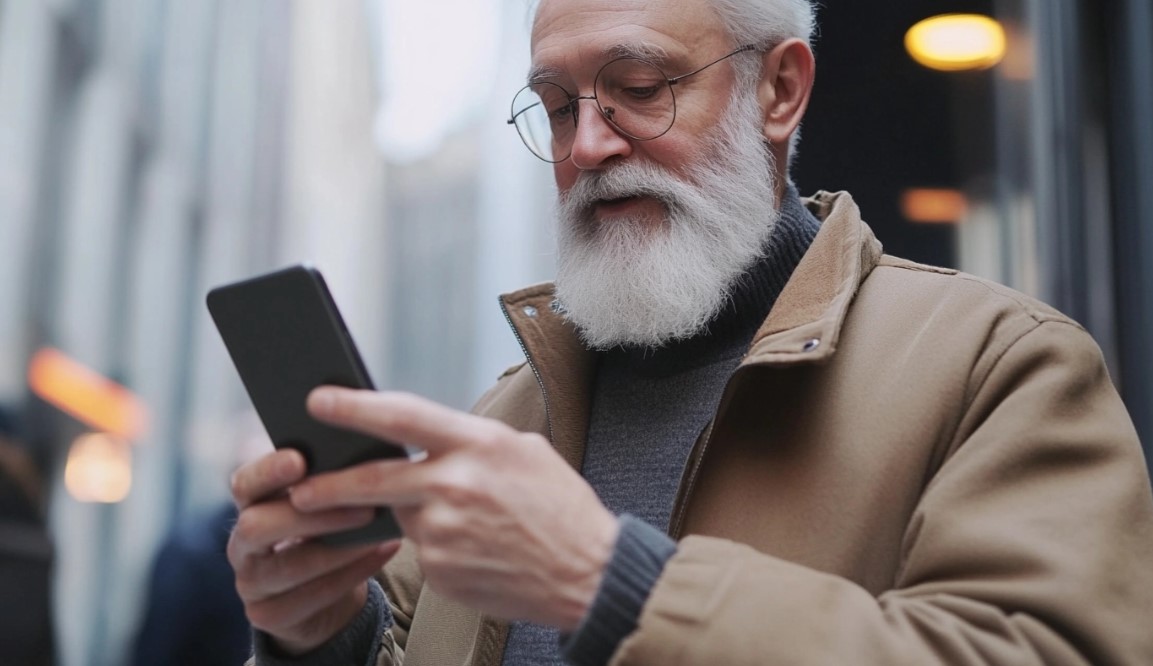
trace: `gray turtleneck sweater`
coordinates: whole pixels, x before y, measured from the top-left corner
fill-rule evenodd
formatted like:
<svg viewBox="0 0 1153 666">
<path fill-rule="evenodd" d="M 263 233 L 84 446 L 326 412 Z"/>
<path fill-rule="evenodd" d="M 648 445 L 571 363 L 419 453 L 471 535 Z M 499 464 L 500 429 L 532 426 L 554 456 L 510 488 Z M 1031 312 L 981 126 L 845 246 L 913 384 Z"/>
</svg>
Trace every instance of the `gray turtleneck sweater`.
<svg viewBox="0 0 1153 666">
<path fill-rule="evenodd" d="M 816 233 L 820 224 L 803 206 L 794 188 L 790 186 L 782 200 L 780 218 L 760 259 L 734 285 L 727 305 L 701 334 L 657 348 L 620 347 L 600 353 L 582 474 L 608 508 L 621 517 L 621 531 L 593 607 L 574 634 L 562 637 L 555 628 L 520 622 L 511 624 L 503 666 L 566 664 L 589 666 L 605 664 L 623 638 L 634 630 L 642 607 L 676 545 L 667 533 L 675 496 L 691 449 L 714 415 L 725 385 Z M 369 602 L 353 625 L 317 651 L 293 660 L 278 659 L 269 651 L 266 637 L 257 632 L 255 644 L 257 664 L 277 666 L 341 663 L 372 665 L 381 632 L 392 622 L 383 593 L 373 581 Z"/>
</svg>

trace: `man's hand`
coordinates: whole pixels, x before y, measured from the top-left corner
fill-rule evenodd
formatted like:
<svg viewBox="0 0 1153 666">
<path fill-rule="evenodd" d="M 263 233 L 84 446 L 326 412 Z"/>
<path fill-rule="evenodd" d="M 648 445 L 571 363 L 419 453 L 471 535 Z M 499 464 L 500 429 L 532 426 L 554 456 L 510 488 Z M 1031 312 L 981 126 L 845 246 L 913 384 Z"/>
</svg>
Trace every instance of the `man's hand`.
<svg viewBox="0 0 1153 666">
<path fill-rule="evenodd" d="M 307 406 L 315 417 L 329 423 L 422 448 L 429 454 L 422 461 L 384 460 L 306 479 L 294 487 L 289 500 L 297 512 L 329 512 L 339 507 L 391 505 L 406 535 L 417 547 L 418 559 L 428 583 L 441 594 L 504 619 L 525 619 L 570 631 L 576 628 L 594 598 L 619 530 L 617 520 L 603 505 L 586 482 L 538 435 L 518 432 L 499 422 L 463 413 L 411 395 L 323 387 L 311 393 Z"/>
<path fill-rule="evenodd" d="M 305 459 L 295 450 L 280 450 L 242 467 L 233 475 L 232 492 L 240 512 L 226 551 L 236 575 L 236 587 L 252 626 L 269 634 L 281 650 L 290 655 L 306 653 L 334 636 L 357 615 L 367 599 L 367 582 L 398 550 L 399 541 L 354 548 L 333 548 L 307 539 L 311 537 L 367 524 L 373 518 L 372 508 L 335 508 L 330 510 L 301 512 L 288 500 L 289 487 L 305 478 Z"/>
</svg>

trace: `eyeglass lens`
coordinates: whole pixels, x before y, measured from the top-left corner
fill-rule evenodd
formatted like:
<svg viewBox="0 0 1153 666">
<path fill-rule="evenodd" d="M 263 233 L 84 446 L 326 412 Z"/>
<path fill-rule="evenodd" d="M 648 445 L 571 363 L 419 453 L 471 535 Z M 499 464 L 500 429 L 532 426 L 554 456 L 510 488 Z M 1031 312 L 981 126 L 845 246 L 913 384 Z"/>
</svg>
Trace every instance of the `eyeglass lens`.
<svg viewBox="0 0 1153 666">
<path fill-rule="evenodd" d="M 634 58 L 621 58 L 607 63 L 598 73 L 595 83 L 595 96 L 600 111 L 620 132 L 634 139 L 645 140 L 657 138 L 669 130 L 675 117 L 675 96 L 666 76 L 653 64 Z M 570 155 L 576 133 L 580 102 L 561 86 L 548 82 L 538 82 L 521 90 L 514 99 L 512 111 L 516 127 L 526 145 L 542 160 L 559 163 Z"/>
</svg>

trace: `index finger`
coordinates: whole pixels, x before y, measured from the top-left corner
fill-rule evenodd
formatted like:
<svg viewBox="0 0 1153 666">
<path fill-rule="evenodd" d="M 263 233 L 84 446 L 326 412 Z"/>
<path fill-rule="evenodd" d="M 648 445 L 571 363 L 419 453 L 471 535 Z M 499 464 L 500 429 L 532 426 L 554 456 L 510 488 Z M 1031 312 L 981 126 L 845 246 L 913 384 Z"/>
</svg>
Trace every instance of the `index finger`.
<svg viewBox="0 0 1153 666">
<path fill-rule="evenodd" d="M 313 416 L 330 424 L 355 430 L 372 436 L 413 445 L 424 449 L 432 455 L 487 441 L 510 429 L 502 423 L 456 410 L 412 394 L 396 392 L 380 392 L 327 386 L 314 389 L 308 397 L 307 406 Z"/>
<path fill-rule="evenodd" d="M 268 454 L 237 469 L 232 476 L 230 485 L 234 501 L 238 508 L 242 509 L 259 502 L 300 481 L 306 474 L 306 464 L 302 454 L 292 449 L 283 449 Z"/>
</svg>

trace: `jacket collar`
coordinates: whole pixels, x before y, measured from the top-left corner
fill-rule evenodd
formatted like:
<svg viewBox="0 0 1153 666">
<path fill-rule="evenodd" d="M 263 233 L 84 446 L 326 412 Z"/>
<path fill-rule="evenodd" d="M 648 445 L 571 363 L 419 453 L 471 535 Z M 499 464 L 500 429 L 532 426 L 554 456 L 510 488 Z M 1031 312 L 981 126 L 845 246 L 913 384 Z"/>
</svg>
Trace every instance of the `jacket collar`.
<svg viewBox="0 0 1153 666">
<path fill-rule="evenodd" d="M 547 436 L 561 455 L 576 469 L 580 469 L 587 432 L 596 355 L 583 345 L 574 326 L 558 314 L 552 283 L 544 283 L 501 296 L 506 316 L 542 389 L 549 432 Z"/>
<path fill-rule="evenodd" d="M 823 362 L 834 354 L 847 311 L 860 285 L 880 260 L 882 249 L 869 227 L 861 220 L 859 209 L 848 193 L 819 192 L 804 203 L 822 223 L 822 227 L 755 336 L 741 366 L 756 365 L 779 366 Z M 586 436 L 596 355 L 584 348 L 574 327 L 557 312 L 552 283 L 543 283 L 500 297 L 508 319 L 543 390 L 552 441 L 563 456 L 579 469 Z"/>
<path fill-rule="evenodd" d="M 848 309 L 860 285 L 880 260 L 883 249 L 871 230 L 861 219 L 859 209 L 848 193 L 819 192 L 804 202 L 822 223 L 820 231 L 790 278 L 767 318 L 756 334 L 743 364 L 785 365 L 824 361 L 834 353 Z"/>
</svg>

